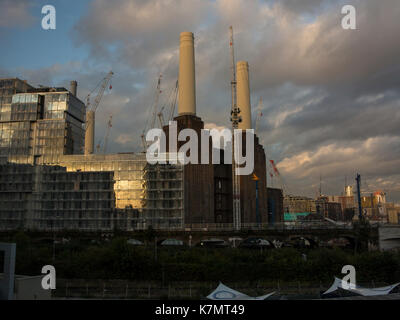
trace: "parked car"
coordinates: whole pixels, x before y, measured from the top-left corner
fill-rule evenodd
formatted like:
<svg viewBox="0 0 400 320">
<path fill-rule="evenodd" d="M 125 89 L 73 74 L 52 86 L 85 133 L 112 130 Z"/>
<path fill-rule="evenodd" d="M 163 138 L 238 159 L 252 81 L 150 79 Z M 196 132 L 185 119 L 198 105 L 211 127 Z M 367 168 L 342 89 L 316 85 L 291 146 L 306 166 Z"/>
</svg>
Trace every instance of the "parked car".
<svg viewBox="0 0 400 320">
<path fill-rule="evenodd" d="M 262 238 L 252 237 L 246 239 L 240 243 L 239 247 L 246 248 L 274 248 L 274 247 L 273 243 L 268 240 Z"/>
<path fill-rule="evenodd" d="M 158 242 L 158 245 L 163 246 L 184 246 L 184 242 L 182 240 L 174 239 L 165 239 Z"/>
<path fill-rule="evenodd" d="M 127 242 L 127 244 L 135 246 L 139 246 L 143 245 L 143 242 L 139 241 L 141 240 L 132 239 L 128 239 Z"/>
<path fill-rule="evenodd" d="M 219 248 L 228 247 L 229 245 L 226 241 L 222 239 L 213 238 L 209 239 L 202 240 L 195 246 L 204 247 L 208 247 Z"/>
</svg>

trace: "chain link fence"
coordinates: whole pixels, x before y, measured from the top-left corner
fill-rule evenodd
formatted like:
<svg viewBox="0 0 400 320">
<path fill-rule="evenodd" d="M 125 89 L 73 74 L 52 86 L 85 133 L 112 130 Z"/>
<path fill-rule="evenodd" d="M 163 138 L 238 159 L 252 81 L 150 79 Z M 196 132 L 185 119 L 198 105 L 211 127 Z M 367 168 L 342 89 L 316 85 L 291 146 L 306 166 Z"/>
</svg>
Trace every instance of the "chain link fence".
<svg viewBox="0 0 400 320">
<path fill-rule="evenodd" d="M 217 287 L 219 283 L 209 282 L 175 282 L 168 284 L 164 284 L 156 282 L 133 282 L 122 280 L 73 280 L 57 279 L 57 288 L 53 294 L 53 298 L 58 299 L 183 299 L 187 300 L 194 299 L 203 299 Z M 244 283 L 227 283 L 228 287 L 252 296 L 258 296 L 272 292 L 275 292 L 275 297 L 284 296 L 296 298 L 319 298 L 320 293 L 328 289 L 332 283 L 325 283 L 283 282 L 278 281 L 274 282 Z M 384 286 L 388 284 L 371 282 L 367 283 L 359 283 L 360 286 L 372 288 Z"/>
</svg>

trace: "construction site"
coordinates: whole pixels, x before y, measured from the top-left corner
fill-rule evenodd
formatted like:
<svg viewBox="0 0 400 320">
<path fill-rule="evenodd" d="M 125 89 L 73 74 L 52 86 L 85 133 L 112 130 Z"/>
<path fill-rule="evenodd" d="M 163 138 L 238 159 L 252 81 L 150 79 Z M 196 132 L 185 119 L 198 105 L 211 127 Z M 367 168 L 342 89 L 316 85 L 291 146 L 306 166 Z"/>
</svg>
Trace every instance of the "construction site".
<svg viewBox="0 0 400 320">
<path fill-rule="evenodd" d="M 171 163 L 150 165 L 146 160 L 146 149 L 150 146 L 145 138 L 147 130 L 158 127 L 163 129 L 168 136 L 169 121 L 177 121 L 178 132 L 190 128 L 200 134 L 205 122 L 196 114 L 196 90 L 194 36 L 192 32 L 182 32 L 180 36 L 179 57 L 179 75 L 175 87 L 171 92 L 168 104 L 160 107 L 159 98 L 162 76 L 158 79 L 154 101 L 149 113 L 149 118 L 142 134 L 143 152 L 108 154 L 106 149 L 113 120 L 110 116 L 104 141 L 95 146 L 95 123 L 96 113 L 105 91 L 112 88 L 111 81 L 114 74 L 111 70 L 88 95 L 85 103 L 77 97 L 78 86 L 76 81 L 71 81 L 70 88 L 56 87 L 44 87 L 36 88 L 18 78 L 0 80 L 0 88 L 2 96 L 0 119 L 1 132 L 0 165 L 0 231 L 22 229 L 44 231 L 76 230 L 85 231 L 141 230 L 150 228 L 162 230 L 180 230 L 218 225 L 226 229 L 258 228 L 269 223 L 282 221 L 282 215 L 268 214 L 267 177 L 265 151 L 255 134 L 254 170 L 251 174 L 239 176 L 234 171 L 239 166 L 236 162 L 216 164 L 189 164 Z M 229 46 L 231 59 L 231 88 L 232 106 L 226 110 L 227 117 L 231 119 L 232 129 L 252 129 L 249 74 L 249 64 L 245 61 L 235 62 L 233 42 L 233 30 L 231 26 L 229 36 Z M 245 144 L 247 133 L 243 133 L 242 137 Z M 177 141 L 179 147 L 183 141 Z"/>
<path fill-rule="evenodd" d="M 229 27 L 230 76 L 231 107 L 226 109 L 226 120 L 230 119 L 232 132 L 240 128 L 241 134 L 232 138 L 231 147 L 236 138 L 245 146 L 249 135 L 254 141 L 254 170 L 248 175 L 239 175 L 236 170 L 241 167 L 234 156 L 239 152 L 235 146 L 231 161 L 226 161 L 225 153 L 229 154 L 225 146 L 215 147 L 211 138 L 207 141 L 209 161 L 204 165 L 202 151 L 199 145 L 196 164 L 173 161 L 151 164 L 147 161 L 146 152 L 150 145 L 145 136 L 149 130 L 159 127 L 166 135 L 166 159 L 170 159 L 173 152 L 187 142 L 176 138 L 184 129 L 193 129 L 199 138 L 204 128 L 204 120 L 197 115 L 196 96 L 195 39 L 192 32 L 182 32 L 180 36 L 178 77 L 164 104 L 160 103 L 162 75 L 158 76 L 146 123 L 141 134 L 142 152 L 107 153 L 113 117 L 109 117 L 104 138 L 96 145 L 96 113 L 107 89 L 111 95 L 113 72 L 108 72 L 87 96 L 85 103 L 77 97 L 78 87 L 77 81 L 71 81 L 69 90 L 63 87 L 34 87 L 21 79 L 0 79 L 0 230 L 9 231 L 20 229 L 44 231 L 78 230 L 83 231 L 128 231 L 153 229 L 158 230 L 201 230 L 259 230 L 274 226 L 295 225 L 316 220 L 329 225 L 366 218 L 379 223 L 399 224 L 400 208 L 392 203 L 386 203 L 384 191 L 360 192 L 361 176 L 357 176 L 357 192 L 353 191 L 353 186 L 346 184 L 343 193 L 337 196 L 326 196 L 320 191 L 315 199 L 291 195 L 273 159 L 267 161 L 266 152 L 257 134 L 262 113 L 262 97 L 259 102 L 256 115 L 252 116 L 251 105 L 250 67 L 247 61 L 235 61 L 233 28 Z M 211 157 L 216 151 L 224 161 L 214 164 Z M 176 137 L 169 136 L 171 123 L 176 125 Z M 267 176 L 272 186 L 277 179 L 279 187 L 267 187 Z"/>
</svg>

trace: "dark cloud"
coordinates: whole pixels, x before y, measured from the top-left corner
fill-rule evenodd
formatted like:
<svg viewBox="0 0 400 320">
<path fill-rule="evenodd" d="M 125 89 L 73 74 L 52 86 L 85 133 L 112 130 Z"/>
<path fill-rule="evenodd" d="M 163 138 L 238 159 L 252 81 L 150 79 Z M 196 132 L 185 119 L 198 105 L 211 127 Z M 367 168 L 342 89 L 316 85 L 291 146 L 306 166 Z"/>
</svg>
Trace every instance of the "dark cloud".
<svg viewBox="0 0 400 320">
<path fill-rule="evenodd" d="M 345 174 L 351 182 L 356 171 L 368 177 L 369 185 L 375 188 L 386 188 L 394 198 L 400 199 L 399 166 L 400 152 L 399 148 L 400 92 L 398 85 L 400 78 L 400 5 L 397 0 L 371 0 L 327 1 L 320 0 L 272 1 L 223 0 L 211 1 L 162 0 L 142 1 L 114 0 L 93 0 L 87 12 L 76 25 L 73 34 L 76 45 L 89 47 L 90 59 L 72 65 L 52 66 L 43 70 L 25 70 L 23 78 L 66 86 L 71 78 L 79 80 L 79 94 L 83 100 L 86 95 L 111 68 L 115 73 L 112 92 L 105 95 L 96 118 L 96 143 L 104 138 L 107 119 L 111 113 L 114 121 L 110 138 L 110 151 L 138 151 L 141 145 L 140 135 L 146 122 L 155 94 L 155 87 L 158 75 L 163 74 L 161 101 L 165 102 L 177 78 L 179 38 L 180 31 L 191 31 L 195 33 L 196 55 L 197 111 L 204 121 L 216 126 L 229 126 L 230 86 L 228 27 L 234 26 L 236 60 L 249 60 L 253 110 L 261 95 L 264 101 L 263 116 L 260 122 L 259 134 L 267 152 L 267 158 L 275 159 L 292 193 L 313 195 L 318 188 L 320 173 L 324 178 L 324 185 L 327 191 L 338 194 L 342 189 Z M 342 30 L 341 25 L 341 8 L 343 4 L 353 4 L 357 11 L 357 30 Z"/>
</svg>

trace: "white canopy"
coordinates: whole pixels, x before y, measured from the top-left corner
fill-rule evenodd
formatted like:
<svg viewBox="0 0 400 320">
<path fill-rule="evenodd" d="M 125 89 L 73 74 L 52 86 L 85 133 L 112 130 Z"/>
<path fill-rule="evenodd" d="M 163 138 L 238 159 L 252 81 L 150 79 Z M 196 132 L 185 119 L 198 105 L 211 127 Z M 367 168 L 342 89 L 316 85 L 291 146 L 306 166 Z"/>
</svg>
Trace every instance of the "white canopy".
<svg viewBox="0 0 400 320">
<path fill-rule="evenodd" d="M 326 291 L 322 294 L 328 294 L 333 292 L 340 288 L 340 289 L 357 294 L 363 296 L 371 296 L 386 295 L 390 293 L 396 286 L 400 285 L 400 283 L 397 283 L 389 286 L 377 288 L 369 289 L 371 288 L 364 288 L 356 285 L 355 288 L 350 288 L 348 289 L 343 287 L 342 283 L 342 279 L 336 278 L 335 276 L 335 280 L 331 287 Z"/>
<path fill-rule="evenodd" d="M 264 300 L 273 295 L 276 292 L 269 293 L 269 294 L 257 297 L 251 297 L 247 295 L 232 289 L 228 287 L 221 283 L 220 283 L 218 287 L 210 294 L 206 297 L 211 300 Z"/>
</svg>

